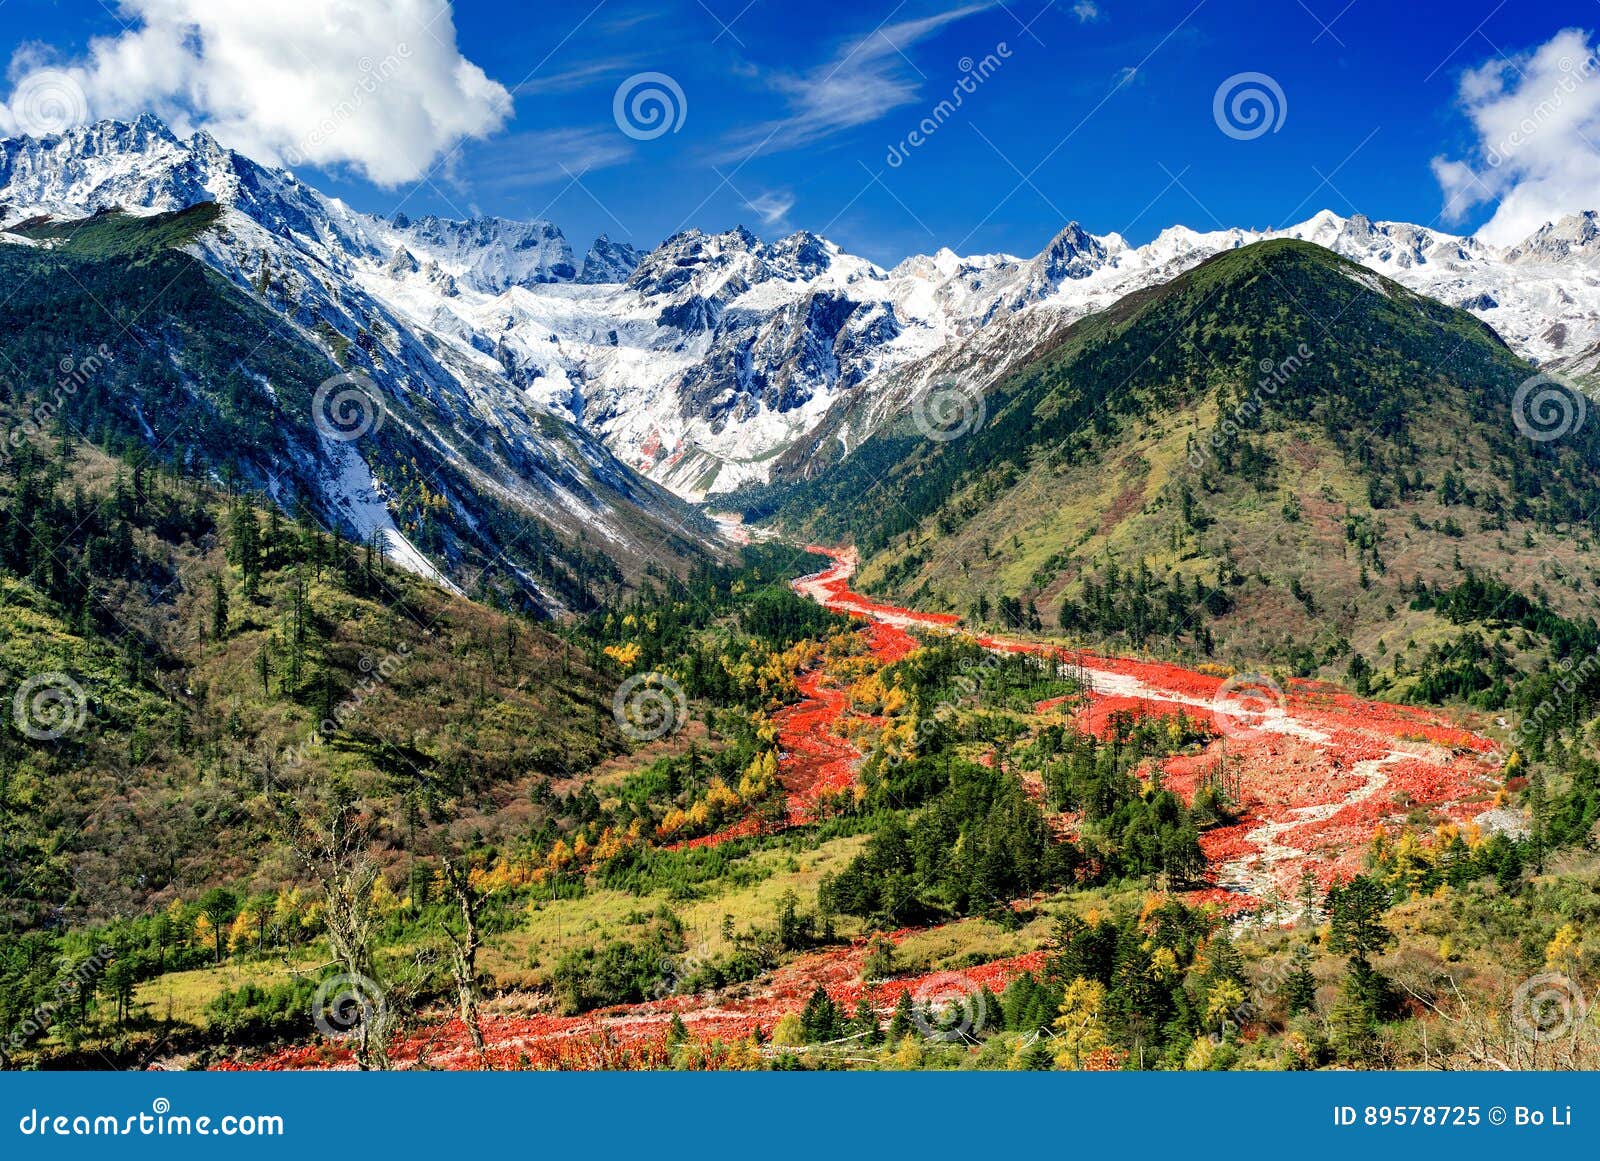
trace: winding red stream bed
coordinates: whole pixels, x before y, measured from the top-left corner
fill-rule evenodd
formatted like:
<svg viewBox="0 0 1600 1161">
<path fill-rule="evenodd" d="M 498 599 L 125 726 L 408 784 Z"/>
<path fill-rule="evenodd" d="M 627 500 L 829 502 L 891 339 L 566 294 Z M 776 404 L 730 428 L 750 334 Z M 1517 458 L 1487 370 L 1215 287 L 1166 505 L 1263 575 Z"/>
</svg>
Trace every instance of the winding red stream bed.
<svg viewBox="0 0 1600 1161">
<path fill-rule="evenodd" d="M 1172 756 L 1163 763 L 1164 784 L 1187 799 L 1223 756 L 1238 769 L 1242 818 L 1201 836 L 1214 886 L 1189 897 L 1231 913 L 1256 911 L 1273 895 L 1290 900 L 1303 870 L 1311 867 L 1323 884 L 1358 871 L 1376 829 L 1420 815 L 1430 823 L 1487 824 L 1491 800 L 1500 783 L 1491 741 L 1423 709 L 1357 699 L 1318 682 L 1291 681 L 1262 698 L 1245 697 L 1247 682 L 1162 663 L 1073 651 L 1019 639 L 985 636 L 977 639 L 990 650 L 1053 655 L 1088 683 L 1087 701 L 1072 711 L 1081 727 L 1103 733 L 1112 711 L 1213 720 L 1221 736 L 1199 752 Z M 515 997 L 493 1005 L 483 1020 L 492 1067 L 595 1068 L 668 1066 L 667 1028 L 676 1014 L 696 1039 L 730 1042 L 771 1028 L 782 1014 L 799 1010 L 819 983 L 848 1007 L 862 994 L 863 942 L 800 956 L 756 983 L 718 996 L 673 995 L 571 1017 L 511 1011 Z M 797 677 L 801 700 L 776 713 L 788 826 L 812 820 L 820 798 L 851 788 L 862 753 L 836 729 L 851 711 L 846 691 L 815 667 Z M 880 664 L 892 663 L 919 646 L 911 631 L 954 632 L 961 619 L 887 605 L 850 589 L 857 562 L 851 550 L 815 549 L 833 558 L 833 567 L 793 582 L 794 589 L 830 608 L 870 621 L 868 649 Z M 998 991 L 1014 976 L 1042 965 L 1042 951 L 972 967 L 897 979 L 864 994 L 879 1012 L 887 1012 L 905 988 L 921 1001 L 970 994 L 980 982 Z M 393 1049 L 399 1067 L 475 1068 L 482 1065 L 458 1019 L 441 1019 L 406 1036 Z M 352 1068 L 350 1053 L 341 1043 L 329 1042 L 278 1051 L 247 1067 L 279 1069 Z M 761 825 L 753 818 L 682 845 L 708 846 L 758 832 Z M 1058 833 L 1070 833 L 1077 820 L 1062 814 L 1050 819 Z M 1044 702 L 1038 712 L 1061 712 L 1060 704 Z"/>
<path fill-rule="evenodd" d="M 1500 784 L 1493 742 L 1425 709 L 1357 699 L 1323 683 L 1220 676 L 1162 663 L 1065 650 L 1020 639 L 981 635 L 978 642 L 995 651 L 1053 655 L 1088 683 L 1088 703 L 1078 713 L 1078 725 L 1103 734 L 1111 710 L 1126 710 L 1141 715 L 1184 715 L 1213 723 L 1220 737 L 1201 753 L 1173 756 L 1163 763 L 1164 784 L 1187 799 L 1221 759 L 1239 776 L 1241 820 L 1201 836 L 1215 888 L 1197 895 L 1230 911 L 1249 910 L 1272 896 L 1291 900 L 1303 871 L 1310 867 L 1323 885 L 1357 872 L 1379 826 L 1399 824 L 1419 811 L 1435 824 L 1501 826 L 1505 820 L 1489 808 Z M 943 614 L 926 614 L 876 601 L 849 588 L 857 563 L 854 550 L 818 549 L 835 561 L 833 567 L 793 582 L 796 591 L 838 611 L 873 620 L 903 650 L 915 645 L 908 629 L 953 632 L 960 618 Z"/>
</svg>

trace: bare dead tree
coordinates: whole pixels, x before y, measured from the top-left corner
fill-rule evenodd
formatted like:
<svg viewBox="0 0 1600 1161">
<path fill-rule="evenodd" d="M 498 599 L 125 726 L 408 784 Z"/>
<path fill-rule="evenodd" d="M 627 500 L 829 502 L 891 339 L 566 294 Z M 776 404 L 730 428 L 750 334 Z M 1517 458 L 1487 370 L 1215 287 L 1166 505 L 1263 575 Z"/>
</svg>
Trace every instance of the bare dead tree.
<svg viewBox="0 0 1600 1161">
<path fill-rule="evenodd" d="M 490 1069 L 479 1013 L 479 985 L 477 969 L 477 957 L 481 942 L 479 919 L 483 895 L 471 881 L 470 868 L 446 854 L 441 860 L 445 875 L 455 897 L 462 917 L 462 931 L 458 934 L 447 924 L 442 924 L 451 949 L 451 971 L 456 986 L 461 1017 L 482 1068 Z"/>
<path fill-rule="evenodd" d="M 1444 977 L 1454 1002 L 1442 1002 L 1428 991 L 1401 979 L 1399 984 L 1413 999 L 1433 1013 L 1449 1035 L 1450 1046 L 1426 1053 L 1425 1065 L 1442 1070 L 1546 1071 L 1593 1070 L 1600 1066 L 1600 1047 L 1582 995 L 1575 998 L 1575 1008 L 1555 1027 L 1541 1030 L 1530 1026 L 1525 1014 L 1520 1021 L 1512 1006 L 1476 1005 L 1467 998 L 1451 974 Z"/>
<path fill-rule="evenodd" d="M 332 999 L 340 1024 L 348 1023 L 354 1034 L 353 1050 L 358 1067 L 364 1070 L 388 1070 L 393 1066 L 388 1048 L 403 1024 L 410 991 L 397 978 L 387 979 L 380 971 L 375 954 L 379 921 L 373 896 L 381 873 L 368 851 L 373 838 L 372 821 L 353 799 L 339 798 L 319 818 L 302 814 L 285 801 L 287 829 L 295 854 L 323 896 L 325 934 L 333 962 L 342 972 Z"/>
</svg>

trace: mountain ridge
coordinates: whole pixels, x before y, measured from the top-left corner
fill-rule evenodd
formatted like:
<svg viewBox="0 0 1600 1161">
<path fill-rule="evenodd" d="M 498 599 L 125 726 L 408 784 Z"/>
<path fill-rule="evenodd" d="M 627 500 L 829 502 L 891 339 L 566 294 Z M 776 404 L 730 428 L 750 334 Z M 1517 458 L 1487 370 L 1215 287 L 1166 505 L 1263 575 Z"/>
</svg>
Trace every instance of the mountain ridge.
<svg viewBox="0 0 1600 1161">
<path fill-rule="evenodd" d="M 1146 645 L 1074 610 L 1106 584 L 1107 570 L 1151 570 L 1159 590 L 1183 593 L 1167 647 L 1203 658 L 1218 650 L 1238 665 L 1271 658 L 1306 676 L 1356 656 L 1376 665 L 1385 635 L 1435 640 L 1438 628 L 1426 617 L 1401 612 L 1417 584 L 1451 586 L 1465 570 L 1546 599 L 1569 616 L 1587 616 L 1583 594 L 1597 575 L 1588 548 L 1600 530 L 1600 436 L 1581 425 L 1548 443 L 1526 437 L 1518 423 L 1517 390 L 1537 374 L 1486 323 L 1311 243 L 1281 238 L 1218 254 L 1168 283 L 1140 291 L 1045 338 L 942 438 L 916 413 L 892 421 L 812 481 L 770 490 L 747 516 L 773 516 L 793 533 L 858 547 L 862 588 L 897 604 L 965 615 L 974 625 L 1039 629 L 1041 622 L 1113 649 Z M 1530 579 L 1511 546 L 1539 547 L 1540 571 Z M 1138 625 L 1168 625 L 1153 614 L 1133 618 Z"/>
<path fill-rule="evenodd" d="M 201 247 L 204 259 L 245 287 L 282 278 L 351 340 L 369 313 L 404 331 L 430 335 L 440 349 L 433 375 L 497 408 L 528 402 L 587 429 L 625 462 L 684 497 L 698 499 L 771 478 L 796 478 L 811 470 L 804 448 L 819 448 L 824 458 L 847 451 L 954 366 L 980 391 L 1042 332 L 1106 307 L 1129 292 L 1167 280 L 1215 253 L 1269 237 L 1302 236 L 1487 320 L 1521 353 L 1555 370 L 1587 375 L 1600 366 L 1600 284 L 1589 267 L 1600 259 L 1585 238 L 1583 214 L 1551 224 L 1507 251 L 1426 227 L 1321 212 L 1297 225 L 1270 231 L 1170 227 L 1142 247 L 1067 222 L 1035 257 L 915 255 L 886 270 L 804 230 L 768 243 L 742 227 L 714 234 L 687 229 L 647 252 L 601 237 L 581 262 L 550 223 L 419 225 L 362 215 L 280 171 L 268 171 L 198 134 L 183 142 L 148 114 L 131 123 L 103 122 L 38 142 L 23 137 L 0 144 L 0 230 L 27 212 L 88 212 L 111 200 L 146 208 L 212 195 L 240 212 L 235 237 Z M 52 186 L 45 155 L 62 177 Z"/>
</svg>

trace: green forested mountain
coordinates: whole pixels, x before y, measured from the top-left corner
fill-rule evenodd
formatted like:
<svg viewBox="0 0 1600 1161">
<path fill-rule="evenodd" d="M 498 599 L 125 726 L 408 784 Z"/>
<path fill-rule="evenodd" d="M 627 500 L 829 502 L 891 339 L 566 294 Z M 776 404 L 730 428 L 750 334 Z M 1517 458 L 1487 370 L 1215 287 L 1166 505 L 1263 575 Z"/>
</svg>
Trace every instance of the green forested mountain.
<svg viewBox="0 0 1600 1161">
<path fill-rule="evenodd" d="M 640 578 L 648 565 L 681 571 L 706 553 L 706 524 L 676 500 L 596 449 L 587 436 L 551 417 L 541 428 L 541 443 L 512 445 L 464 400 L 423 393 L 399 397 L 346 370 L 357 365 L 346 337 L 314 321 L 304 331 L 289 324 L 179 248 L 217 226 L 217 207 L 206 202 L 180 212 L 139 219 L 111 211 L 80 222 L 46 222 L 17 228 L 37 245 L 0 244 L 0 391 L 30 431 L 65 429 L 99 446 L 198 478 L 238 483 L 351 538 L 363 538 L 377 511 L 448 576 L 470 591 L 539 612 L 591 608 L 601 596 Z M 365 366 L 393 358 L 381 325 L 357 336 Z M 609 536 L 573 514 L 589 505 L 616 529 Z M 331 421 L 351 425 L 334 440 L 318 435 Z"/>
<path fill-rule="evenodd" d="M 524 620 L 451 597 L 430 583 L 384 565 L 373 551 L 217 488 L 64 440 L 45 451 L 25 444 L 0 474 L 0 659 L 9 692 L 0 742 L 0 888 L 7 927 L 125 915 L 221 881 L 270 883 L 291 873 L 273 805 L 283 797 L 305 810 L 339 788 L 413 828 L 393 844 L 413 848 L 436 822 L 464 811 L 489 838 L 503 804 L 532 785 L 574 777 L 623 748 L 610 711 L 611 687 L 592 656 Z"/>
<path fill-rule="evenodd" d="M 1536 373 L 1472 316 L 1429 300 L 1314 245 L 1275 240 L 1223 254 L 1161 287 L 1140 292 L 1058 333 L 1032 362 L 989 394 L 982 423 L 958 440 L 930 441 L 905 417 L 813 482 L 757 496 L 751 510 L 826 540 L 851 540 L 863 551 L 863 584 L 897 599 L 961 613 L 980 623 L 1036 625 L 1090 642 L 1285 663 L 1300 672 L 1370 673 L 1374 688 L 1409 689 L 1429 665 L 1451 665 L 1459 631 L 1416 594 L 1488 578 L 1581 624 L 1592 608 L 1600 479 L 1600 424 L 1582 424 L 1552 440 L 1526 437 L 1514 412 L 1519 387 Z M 1512 641 L 1501 660 L 1514 676 L 1520 663 Z"/>
</svg>

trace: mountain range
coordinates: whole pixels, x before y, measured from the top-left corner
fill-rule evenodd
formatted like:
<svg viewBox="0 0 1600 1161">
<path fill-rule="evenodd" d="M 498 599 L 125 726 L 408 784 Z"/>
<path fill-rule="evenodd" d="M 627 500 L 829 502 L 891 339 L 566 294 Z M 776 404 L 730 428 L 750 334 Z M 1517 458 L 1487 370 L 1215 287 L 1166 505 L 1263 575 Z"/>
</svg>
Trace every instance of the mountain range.
<svg viewBox="0 0 1600 1161">
<path fill-rule="evenodd" d="M 65 245 L 62 224 L 118 213 L 144 220 L 214 204 L 219 211 L 177 245 L 341 370 L 368 379 L 417 440 L 459 477 L 446 500 L 456 531 L 417 550 L 363 470 L 347 458 L 360 442 L 323 454 L 320 477 L 307 483 L 362 536 L 386 536 L 398 559 L 457 578 L 476 577 L 496 550 L 482 534 L 487 505 L 526 516 L 618 563 L 621 575 L 637 577 L 665 540 L 679 559 L 721 550 L 714 527 L 667 493 L 694 502 L 749 486 L 813 478 L 952 380 L 981 395 L 1029 361 L 1065 329 L 1227 251 L 1278 238 L 1310 242 L 1489 323 L 1515 354 L 1552 370 L 1587 376 L 1600 364 L 1600 226 L 1593 211 L 1565 218 L 1504 249 L 1421 226 L 1323 212 L 1284 230 L 1168 228 L 1143 247 L 1067 223 L 1038 255 L 916 255 L 887 270 L 807 231 L 768 242 L 741 227 L 713 235 L 689 228 L 648 251 L 600 236 L 581 258 L 551 222 L 368 215 L 197 133 L 184 139 L 150 115 L 131 122 L 103 121 L 54 136 L 0 141 L 0 241 L 36 248 Z M 576 607 L 575 591 L 523 583 L 548 613 Z"/>
</svg>

